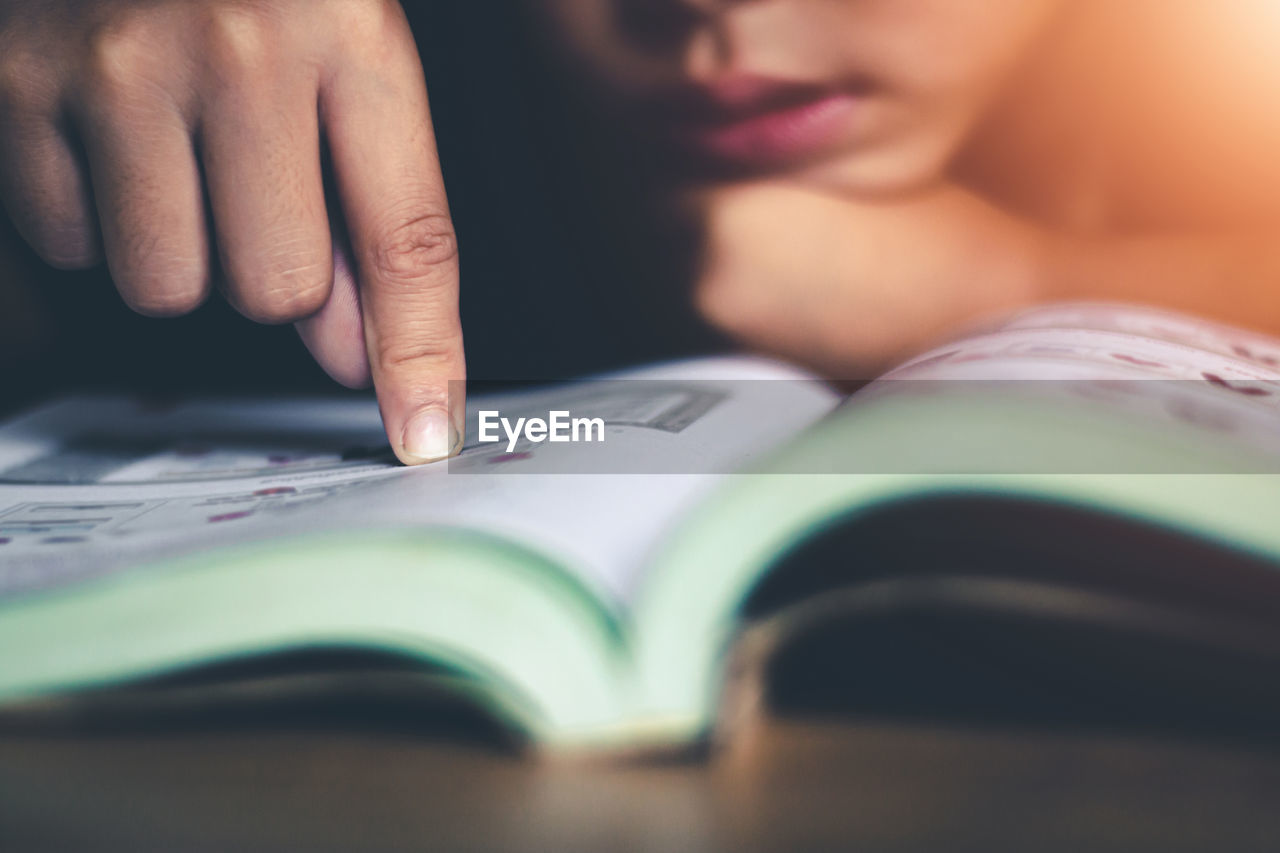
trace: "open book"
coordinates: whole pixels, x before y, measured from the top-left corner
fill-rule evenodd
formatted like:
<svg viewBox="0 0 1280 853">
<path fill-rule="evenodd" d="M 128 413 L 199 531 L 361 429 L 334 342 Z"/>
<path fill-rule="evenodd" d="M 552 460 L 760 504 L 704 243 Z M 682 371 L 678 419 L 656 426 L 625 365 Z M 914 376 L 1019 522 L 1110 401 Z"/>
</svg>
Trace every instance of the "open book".
<svg viewBox="0 0 1280 853">
<path fill-rule="evenodd" d="M 467 445 L 460 458 L 412 470 L 393 464 L 372 399 L 207 400 L 71 399 L 35 411 L 0 428 L 0 704 L 10 707 L 83 698 L 213 665 L 313 649 L 370 652 L 417 665 L 415 676 L 467 695 L 536 743 L 558 748 L 690 743 L 711 732 L 726 697 L 735 642 L 754 624 L 776 634 L 825 616 L 917 606 L 1028 614 L 1181 637 L 1276 663 L 1280 621 L 1280 342 L 1166 312 L 1104 305 L 1040 308 L 919 357 L 847 397 L 800 370 L 754 358 L 717 358 L 665 365 L 602 379 L 469 400 Z"/>
</svg>

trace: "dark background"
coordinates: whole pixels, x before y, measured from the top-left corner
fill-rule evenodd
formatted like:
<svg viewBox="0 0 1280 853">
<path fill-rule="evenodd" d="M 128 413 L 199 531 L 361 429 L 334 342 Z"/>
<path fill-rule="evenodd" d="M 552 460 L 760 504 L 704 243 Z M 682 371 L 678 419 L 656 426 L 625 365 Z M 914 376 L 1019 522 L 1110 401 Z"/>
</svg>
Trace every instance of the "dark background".
<svg viewBox="0 0 1280 853">
<path fill-rule="evenodd" d="M 573 97 L 512 3 L 432 2 L 407 2 L 426 71 L 447 186 L 462 250 L 462 307 L 470 378 L 485 380 L 548 380 L 725 347 L 692 313 L 686 293 L 697 240 L 674 223 L 652 215 L 643 189 L 651 170 L 643 149 L 626 147 L 589 106 Z M 8 307 L 33 316 L 21 327 L 36 339 L 0 370 L 0 409 L 10 411 L 73 390 L 125 390 L 155 393 L 339 391 L 315 365 L 291 329 L 257 326 L 240 317 L 216 295 L 194 315 L 170 321 L 138 317 L 122 304 L 103 269 L 71 274 L 48 269 L 19 241 L 6 220 L 0 223 L 0 255 L 17 258 L 17 275 L 33 283 L 36 310 Z"/>
</svg>

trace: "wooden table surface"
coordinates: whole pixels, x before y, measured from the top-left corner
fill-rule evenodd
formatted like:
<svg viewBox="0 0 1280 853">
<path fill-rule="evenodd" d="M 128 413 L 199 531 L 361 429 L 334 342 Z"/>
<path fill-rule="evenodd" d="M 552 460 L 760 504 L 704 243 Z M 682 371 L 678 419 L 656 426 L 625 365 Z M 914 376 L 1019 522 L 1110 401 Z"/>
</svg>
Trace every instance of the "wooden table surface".
<svg viewBox="0 0 1280 853">
<path fill-rule="evenodd" d="M 5 851 L 98 849 L 127 851 L 386 850 L 650 850 L 1099 851 L 1280 851 L 1280 748 L 1256 743 L 1097 733 L 1021 732 L 863 721 L 761 719 L 710 759 L 629 765 L 529 759 L 491 745 L 437 733 L 382 729 L 242 728 L 97 734 L 11 733 L 0 736 L 0 849 Z"/>
</svg>

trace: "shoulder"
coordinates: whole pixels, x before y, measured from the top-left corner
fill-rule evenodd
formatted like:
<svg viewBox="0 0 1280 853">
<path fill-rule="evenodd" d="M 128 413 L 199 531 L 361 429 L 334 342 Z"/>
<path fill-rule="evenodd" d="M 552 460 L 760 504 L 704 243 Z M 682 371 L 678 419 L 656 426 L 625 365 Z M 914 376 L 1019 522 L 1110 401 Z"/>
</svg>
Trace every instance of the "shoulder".
<svg viewBox="0 0 1280 853">
<path fill-rule="evenodd" d="M 1062 21 L 978 134 L 964 165 L 997 196 L 1039 219 L 1084 229 L 1213 225 L 1280 216 L 1280 126 L 1280 66 L 1273 57 L 1280 40 L 1280 8 L 1267 0 L 1127 0 L 1068 0 Z"/>
</svg>

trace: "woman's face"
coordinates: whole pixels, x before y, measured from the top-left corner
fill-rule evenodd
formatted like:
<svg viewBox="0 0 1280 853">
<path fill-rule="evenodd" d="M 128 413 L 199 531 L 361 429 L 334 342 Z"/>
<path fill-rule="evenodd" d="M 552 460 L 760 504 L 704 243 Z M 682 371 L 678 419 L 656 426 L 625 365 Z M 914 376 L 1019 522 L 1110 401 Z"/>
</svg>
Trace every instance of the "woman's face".
<svg viewBox="0 0 1280 853">
<path fill-rule="evenodd" d="M 888 192 L 905 189 L 937 177 L 1044 29 L 1059 0 L 529 0 L 575 68 L 585 74 L 592 90 L 655 142 L 709 174 L 735 178 L 785 174 L 832 187 L 861 192 Z"/>
</svg>

